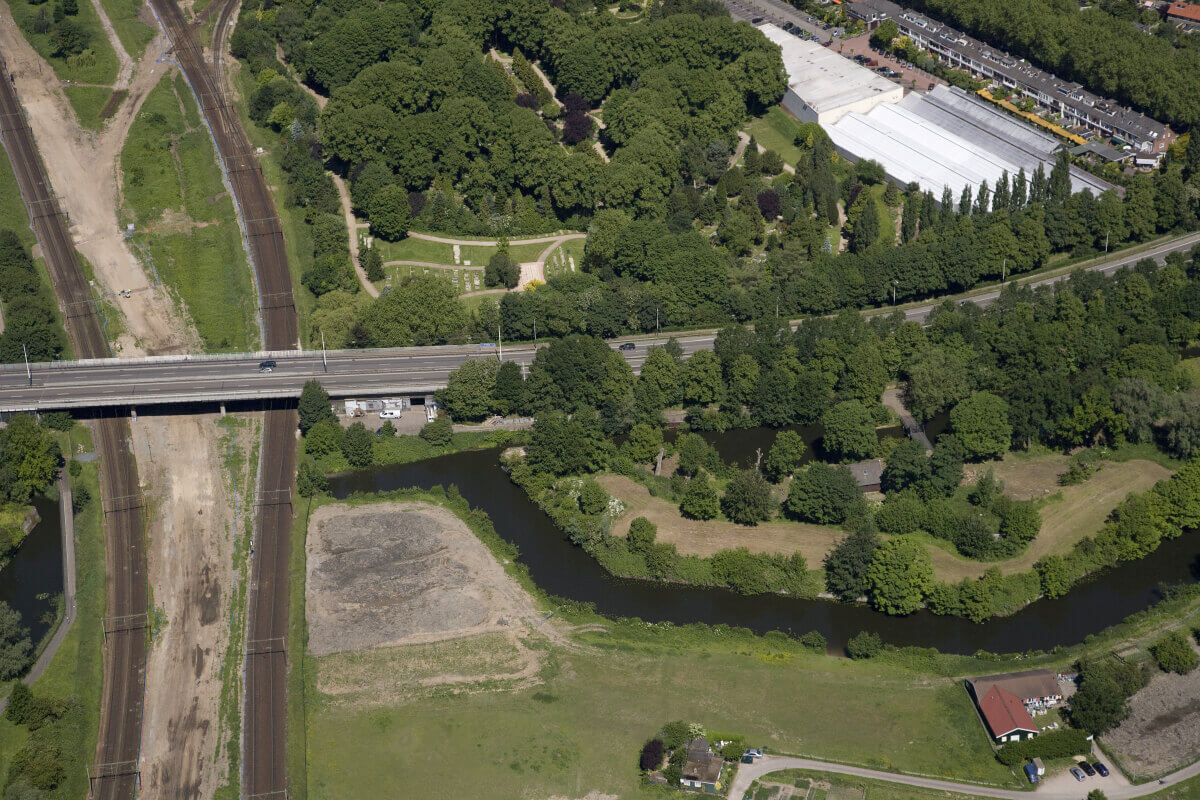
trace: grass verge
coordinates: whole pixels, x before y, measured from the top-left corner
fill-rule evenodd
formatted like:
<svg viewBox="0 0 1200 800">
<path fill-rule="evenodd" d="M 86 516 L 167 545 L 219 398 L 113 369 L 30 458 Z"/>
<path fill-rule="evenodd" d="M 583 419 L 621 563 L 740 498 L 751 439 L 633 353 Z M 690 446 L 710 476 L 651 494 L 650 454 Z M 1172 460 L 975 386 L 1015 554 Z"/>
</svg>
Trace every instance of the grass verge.
<svg viewBox="0 0 1200 800">
<path fill-rule="evenodd" d="M 135 120 L 122 154 L 125 218 L 138 227 L 133 242 L 143 259 L 151 264 L 196 325 L 206 350 L 223 352 L 256 349 L 258 342 L 254 288 L 232 201 L 227 194 L 210 137 L 198 120 L 194 99 L 181 75 L 161 81 L 150 93 Z"/>
<path fill-rule="evenodd" d="M 65 86 L 63 90 L 75 111 L 78 122 L 83 128 L 94 131 L 98 131 L 104 126 L 104 119 L 101 114 L 113 93 L 108 87 L 84 86 Z"/>
</svg>

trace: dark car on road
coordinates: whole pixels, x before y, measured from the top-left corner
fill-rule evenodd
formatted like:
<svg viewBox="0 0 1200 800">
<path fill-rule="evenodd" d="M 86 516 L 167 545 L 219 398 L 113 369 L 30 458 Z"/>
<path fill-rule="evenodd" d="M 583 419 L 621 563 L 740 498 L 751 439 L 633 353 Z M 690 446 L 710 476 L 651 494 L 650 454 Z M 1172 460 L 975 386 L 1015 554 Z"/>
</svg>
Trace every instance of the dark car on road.
<svg viewBox="0 0 1200 800">
<path fill-rule="evenodd" d="M 635 349 L 635 344 L 631 342 L 626 342 L 619 345 L 618 349 L 622 351 L 630 351 Z"/>
<path fill-rule="evenodd" d="M 275 367 L 277 366 L 277 362 L 274 360 L 266 360 L 259 363 L 259 372 L 272 372 Z"/>
<path fill-rule="evenodd" d="M 1109 770 L 1103 763 L 1099 762 L 1094 762 L 1092 766 L 1098 774 L 1102 777 L 1107 777 L 1109 774 Z"/>
<path fill-rule="evenodd" d="M 1096 775 L 1096 770 L 1092 766 L 1092 765 L 1085 761 L 1080 761 L 1077 766 L 1089 777 Z"/>
</svg>

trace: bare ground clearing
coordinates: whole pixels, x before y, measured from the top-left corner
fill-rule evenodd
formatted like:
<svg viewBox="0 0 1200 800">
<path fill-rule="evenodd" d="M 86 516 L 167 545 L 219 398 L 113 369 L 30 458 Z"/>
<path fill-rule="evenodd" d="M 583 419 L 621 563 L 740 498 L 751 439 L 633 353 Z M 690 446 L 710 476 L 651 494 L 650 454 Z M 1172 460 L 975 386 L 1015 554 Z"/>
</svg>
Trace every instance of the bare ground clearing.
<svg viewBox="0 0 1200 800">
<path fill-rule="evenodd" d="M 235 525 L 233 500 L 222 460 L 226 453 L 219 448 L 216 415 L 141 417 L 133 423 L 133 442 L 148 502 L 156 511 L 150 515 L 148 569 L 154 604 L 167 623 L 160 628 L 149 653 L 142 742 L 143 791 L 147 797 L 208 798 L 227 778 L 228 762 L 224 745 L 232 731 L 219 729 L 222 666 L 229 643 L 231 598 L 234 579 Z M 258 439 L 243 432 L 236 441 L 246 465 Z"/>
<path fill-rule="evenodd" d="M 307 540 L 306 610 L 310 651 L 318 657 L 318 689 L 345 705 L 376 705 L 437 691 L 461 692 L 498 682 L 522 684 L 536 680 L 544 651 L 532 641 L 552 632 L 545 626 L 531 632 L 539 615 L 532 602 L 464 523 L 448 510 L 427 502 L 375 504 L 354 508 L 339 504 L 323 506 L 311 515 Z"/>
<path fill-rule="evenodd" d="M 1131 716 L 1115 730 L 1103 737 L 1105 743 L 1119 754 L 1123 767 L 1132 773 L 1135 778 L 1153 778 L 1173 771 L 1195 761 L 1200 755 L 1200 668 L 1185 675 L 1157 673 L 1147 686 L 1135 694 L 1130 703 L 1132 711 Z"/>
<path fill-rule="evenodd" d="M 427 503 L 388 503 L 352 508 L 339 504 L 323 506 L 311 515 L 307 545 L 307 611 L 310 651 L 319 656 L 371 647 L 429 642 L 513 628 L 536 611 L 531 602 L 463 522 L 446 509 Z"/>
</svg>

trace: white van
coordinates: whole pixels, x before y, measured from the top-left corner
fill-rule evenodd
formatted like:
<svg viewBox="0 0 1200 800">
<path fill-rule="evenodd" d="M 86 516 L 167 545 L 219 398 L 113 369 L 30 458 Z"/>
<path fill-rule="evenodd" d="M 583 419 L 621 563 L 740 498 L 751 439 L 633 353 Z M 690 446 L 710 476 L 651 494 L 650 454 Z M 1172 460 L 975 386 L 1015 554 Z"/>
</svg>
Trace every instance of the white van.
<svg viewBox="0 0 1200 800">
<path fill-rule="evenodd" d="M 399 419 L 402 415 L 402 411 L 399 409 L 385 409 L 380 412 L 380 418 L 385 419 Z"/>
</svg>

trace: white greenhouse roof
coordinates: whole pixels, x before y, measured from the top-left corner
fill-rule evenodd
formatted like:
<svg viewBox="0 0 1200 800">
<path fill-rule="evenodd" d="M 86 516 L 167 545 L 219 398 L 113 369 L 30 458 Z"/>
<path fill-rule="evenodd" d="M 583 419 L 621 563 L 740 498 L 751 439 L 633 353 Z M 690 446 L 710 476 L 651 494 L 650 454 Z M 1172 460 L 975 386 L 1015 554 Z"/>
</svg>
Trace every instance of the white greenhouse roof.
<svg viewBox="0 0 1200 800">
<path fill-rule="evenodd" d="M 789 88 L 818 113 L 837 108 L 886 93 L 896 92 L 897 84 L 819 44 L 798 38 L 769 23 L 757 26 L 770 41 L 780 46 Z"/>
<path fill-rule="evenodd" d="M 956 203 L 965 185 L 971 184 L 973 193 L 984 179 L 993 190 L 1004 171 L 1013 179 L 1022 167 L 1029 177 L 1041 162 L 1049 172 L 1058 143 L 1014 119 L 996 115 L 969 96 L 941 88 L 929 95 L 911 94 L 898 104 L 882 103 L 866 114 L 850 113 L 826 129 L 837 148 L 856 160 L 871 159 L 880 163 L 891 179 L 902 184 L 914 182 L 939 197 L 944 187 L 950 187 Z M 1090 189 L 1094 194 L 1113 187 L 1105 182 L 1073 167 L 1072 172 L 1072 191 Z"/>
</svg>

